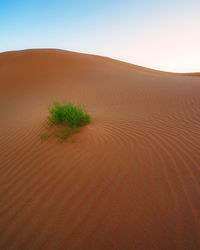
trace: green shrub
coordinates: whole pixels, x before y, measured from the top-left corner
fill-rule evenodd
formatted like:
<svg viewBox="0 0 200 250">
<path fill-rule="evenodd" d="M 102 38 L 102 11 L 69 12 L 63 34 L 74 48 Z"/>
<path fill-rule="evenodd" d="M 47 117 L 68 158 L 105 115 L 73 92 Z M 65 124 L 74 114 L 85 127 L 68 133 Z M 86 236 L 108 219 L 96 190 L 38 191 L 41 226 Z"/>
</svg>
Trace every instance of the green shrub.
<svg viewBox="0 0 200 250">
<path fill-rule="evenodd" d="M 59 138 L 62 139 L 66 139 L 66 137 L 73 133 L 72 129 L 68 127 L 64 127 L 62 128 L 58 128 L 54 130 L 54 135 Z"/>
<path fill-rule="evenodd" d="M 60 104 L 60 103 L 56 101 L 55 100 L 49 109 L 49 112 L 50 114 L 48 118 L 51 123 L 58 124 L 65 124 L 70 127 L 77 127 L 83 125 L 84 125 L 90 122 L 90 116 L 84 108 L 80 105 L 75 105 L 71 103 L 66 103 Z"/>
<path fill-rule="evenodd" d="M 78 127 L 86 124 L 90 122 L 90 116 L 86 110 L 80 105 L 75 105 L 71 103 L 66 103 L 60 104 L 60 103 L 56 101 L 55 100 L 51 106 L 50 105 L 48 118 L 45 122 L 44 125 L 47 131 L 48 132 L 44 132 L 40 133 L 40 138 L 42 139 L 46 139 L 53 134 L 57 137 L 59 142 L 62 142 L 69 136 L 80 131 Z M 67 140 L 71 143 L 75 142 L 75 137 L 71 137 Z"/>
</svg>

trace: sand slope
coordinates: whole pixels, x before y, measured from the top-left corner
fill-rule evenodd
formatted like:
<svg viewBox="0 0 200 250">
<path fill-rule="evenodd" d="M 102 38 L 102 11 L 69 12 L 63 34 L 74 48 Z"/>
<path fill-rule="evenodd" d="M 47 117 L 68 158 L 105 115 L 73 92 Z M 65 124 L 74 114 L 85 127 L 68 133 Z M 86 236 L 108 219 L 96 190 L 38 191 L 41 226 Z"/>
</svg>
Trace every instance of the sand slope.
<svg viewBox="0 0 200 250">
<path fill-rule="evenodd" d="M 200 78 L 195 76 L 185 76 L 162 73 L 106 58 L 57 50 L 27 50 L 15 52 L 0 53 L 0 104 L 1 118 L 0 149 L 0 249 L 29 249 L 69 249 L 86 250 L 166 249 L 200 249 L 200 97 Z M 53 99 L 68 100 L 86 105 L 93 118 L 91 124 L 85 127 L 76 136 L 76 144 L 65 143 L 60 145 L 54 138 L 44 142 L 40 141 L 39 134 L 42 129 L 42 124 L 47 114 L 47 106 Z"/>
</svg>

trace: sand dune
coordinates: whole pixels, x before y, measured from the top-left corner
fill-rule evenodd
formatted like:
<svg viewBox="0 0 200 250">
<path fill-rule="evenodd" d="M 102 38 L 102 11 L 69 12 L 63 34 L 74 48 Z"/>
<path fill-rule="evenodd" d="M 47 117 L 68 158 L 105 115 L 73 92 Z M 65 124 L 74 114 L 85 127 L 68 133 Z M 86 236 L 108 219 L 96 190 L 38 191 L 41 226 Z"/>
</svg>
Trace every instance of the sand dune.
<svg viewBox="0 0 200 250">
<path fill-rule="evenodd" d="M 200 249 L 200 97 L 200 77 L 160 72 L 129 64 L 107 58 L 58 50 L 30 50 L 0 53 L 0 107 L 1 115 L 0 156 L 0 249 L 49 249 L 85 249 L 90 250 L 163 249 Z M 39 137 L 43 122 L 47 114 L 47 106 L 53 99 L 70 101 L 86 105 L 92 117 L 92 123 L 83 128 L 76 136 L 76 142 L 60 144 L 53 138 L 42 143 Z"/>
</svg>

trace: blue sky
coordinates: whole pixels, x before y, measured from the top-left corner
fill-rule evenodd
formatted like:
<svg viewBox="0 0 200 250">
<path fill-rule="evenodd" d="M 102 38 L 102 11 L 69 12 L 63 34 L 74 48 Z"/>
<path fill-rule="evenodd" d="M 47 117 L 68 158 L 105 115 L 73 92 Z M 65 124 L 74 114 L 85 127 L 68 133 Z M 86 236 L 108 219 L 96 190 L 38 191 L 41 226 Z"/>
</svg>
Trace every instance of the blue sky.
<svg viewBox="0 0 200 250">
<path fill-rule="evenodd" d="M 170 0 L 166 1 L 150 0 L 103 0 L 99 1 L 79 0 L 70 1 L 52 0 L 44 1 L 40 0 L 27 0 L 20 1 L 0 0 L 0 51 L 14 50 L 30 48 L 59 48 L 63 49 L 107 56 L 140 65 L 163 70 L 179 72 L 200 71 L 200 20 L 199 16 L 200 10 L 200 0 Z"/>
</svg>

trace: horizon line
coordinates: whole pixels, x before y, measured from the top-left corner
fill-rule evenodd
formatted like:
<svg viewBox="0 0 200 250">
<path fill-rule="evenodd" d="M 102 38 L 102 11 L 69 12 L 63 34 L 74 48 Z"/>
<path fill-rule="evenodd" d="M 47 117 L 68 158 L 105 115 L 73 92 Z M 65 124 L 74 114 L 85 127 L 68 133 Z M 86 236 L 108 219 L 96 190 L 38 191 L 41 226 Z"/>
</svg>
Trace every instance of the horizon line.
<svg viewBox="0 0 200 250">
<path fill-rule="evenodd" d="M 79 54 L 83 54 L 92 56 L 96 56 L 106 58 L 128 64 L 149 70 L 156 71 L 162 73 L 179 75 L 192 76 L 200 76 L 200 70 L 198 71 L 190 72 L 192 71 L 185 72 L 167 71 L 149 67 L 142 65 L 135 64 L 128 61 L 121 60 L 121 59 L 108 56 L 99 54 L 95 54 L 87 52 L 77 51 L 60 48 L 54 47 L 34 47 L 32 48 L 15 49 L 11 50 L 0 51 L 0 54 L 12 52 L 24 51 L 33 50 L 58 50 L 75 53 Z"/>
</svg>

